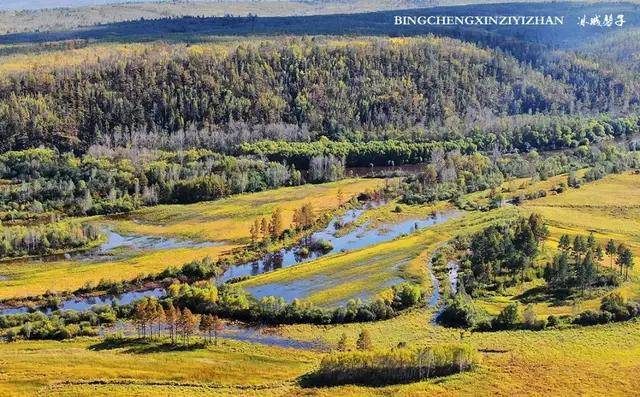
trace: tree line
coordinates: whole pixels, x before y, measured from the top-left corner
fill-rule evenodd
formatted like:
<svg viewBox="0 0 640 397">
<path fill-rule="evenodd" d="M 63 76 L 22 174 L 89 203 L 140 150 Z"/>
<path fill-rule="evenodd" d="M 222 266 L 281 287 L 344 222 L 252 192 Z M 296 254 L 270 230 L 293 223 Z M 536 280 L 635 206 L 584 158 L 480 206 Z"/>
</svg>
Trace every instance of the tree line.
<svg viewBox="0 0 640 397">
<path fill-rule="evenodd" d="M 144 205 L 154 205 L 160 203 L 188 203 L 217 199 L 238 193 L 255 192 L 287 186 L 296 186 L 306 182 L 301 172 L 294 167 L 258 159 L 240 158 L 218 154 L 207 150 L 194 150 L 175 152 L 108 151 L 77 157 L 70 153 L 60 153 L 51 149 L 31 149 L 18 152 L 8 152 L 0 155 L 0 178 L 12 182 L 0 185 L 0 210 L 5 212 L 5 217 L 10 217 L 15 213 L 25 212 L 39 214 L 58 212 L 74 215 L 88 215 L 127 212 Z M 317 168 L 312 177 L 312 183 L 340 179 L 344 173 L 343 163 L 329 161 L 329 168 Z M 311 160 L 325 161 L 322 156 Z"/>
<path fill-rule="evenodd" d="M 625 244 L 618 244 L 612 239 L 608 241 L 604 249 L 601 244 L 596 242 L 594 235 L 591 232 L 587 238 L 581 235 L 577 235 L 572 239 L 566 234 L 561 236 L 558 243 L 559 253 L 554 256 L 553 261 L 546 266 L 544 276 L 548 287 L 552 290 L 576 288 L 583 294 L 587 290 L 593 287 L 600 287 L 615 286 L 621 284 L 614 268 L 614 262 L 619 268 L 619 277 L 628 279 L 628 271 L 634 266 L 634 254 Z M 606 268 L 603 264 L 605 253 L 610 259 L 610 267 Z"/>
<path fill-rule="evenodd" d="M 636 114 L 623 117 L 613 117 L 605 115 L 596 117 L 578 116 L 536 115 L 524 115 L 516 117 L 500 118 L 474 123 L 468 126 L 451 126 L 445 134 L 428 137 L 399 139 L 355 141 L 332 141 L 324 136 L 313 142 L 278 141 L 266 140 L 242 143 L 239 148 L 240 153 L 264 156 L 273 161 L 295 164 L 299 168 L 304 168 L 314 156 L 331 155 L 345 159 L 348 166 L 354 167 L 396 165 L 427 162 L 431 157 L 434 150 L 440 149 L 446 152 L 458 151 L 464 154 L 470 154 L 478 151 L 489 152 L 497 150 L 502 153 L 511 153 L 565 149 L 569 149 L 596 144 L 608 139 L 629 139 L 640 133 L 640 119 Z"/>
<path fill-rule="evenodd" d="M 198 286 L 200 285 L 174 284 L 169 288 L 167 297 L 177 306 L 189 308 L 193 313 L 208 314 L 214 314 L 220 317 L 250 322 L 256 322 L 270 324 L 291 324 L 300 323 L 323 324 L 335 324 L 357 322 L 366 322 L 392 318 L 405 309 L 418 305 L 422 300 L 423 296 L 419 287 L 410 283 L 401 283 L 390 288 L 384 296 L 364 303 L 360 300 L 350 300 L 346 305 L 333 308 L 322 308 L 296 299 L 289 303 L 280 297 L 269 296 L 257 299 L 252 296 L 236 284 L 227 284 L 217 287 L 210 285 Z"/>
<path fill-rule="evenodd" d="M 79 336 L 98 336 L 98 326 L 108 326 L 114 324 L 121 312 L 109 306 L 95 306 L 90 309 L 82 312 L 72 311 L 55 311 L 48 315 L 40 311 L 29 313 L 6 315 L 0 315 L 0 329 L 5 330 L 3 336 L 10 341 L 19 337 L 27 339 L 49 339 L 58 340 L 67 339 Z"/>
<path fill-rule="evenodd" d="M 640 167 L 640 151 L 608 141 L 592 145 L 581 145 L 574 149 L 552 154 L 541 154 L 536 151 L 519 154 L 504 154 L 497 150 L 484 153 L 478 152 L 466 155 L 457 150 L 447 152 L 440 148 L 435 148 L 432 152 L 427 164 L 416 173 L 405 178 L 402 185 L 403 196 L 401 200 L 408 204 L 430 203 L 443 200 L 452 200 L 459 208 L 484 209 L 475 203 L 465 201 L 463 197 L 466 193 L 492 189 L 492 196 L 488 208 L 494 208 L 502 205 L 503 183 L 511 179 L 529 177 L 535 180 L 545 180 L 553 176 L 568 173 L 567 183 L 563 187 L 555 187 L 556 194 L 566 187 L 579 187 L 581 183 L 600 179 L 609 174 L 622 172 L 629 169 Z M 577 178 L 575 170 L 590 167 L 582 178 Z M 528 198 L 535 198 L 548 193 L 542 191 L 531 195 Z M 514 203 L 518 203 L 527 198 L 523 196 L 516 196 Z"/>
<path fill-rule="evenodd" d="M 134 307 L 132 315 L 133 321 L 137 328 L 138 337 L 153 339 L 155 326 L 155 337 L 158 338 L 162 337 L 163 333 L 168 334 L 172 343 L 176 344 L 180 338 L 184 345 L 188 347 L 191 336 L 199 330 L 202 334 L 202 338 L 206 344 L 213 342 L 214 346 L 218 344 L 218 335 L 224 328 L 224 324 L 220 318 L 214 315 L 208 314 L 194 314 L 187 308 L 181 309 L 175 306 L 171 303 L 167 303 L 166 308 L 156 299 L 146 298 L 137 302 Z"/>
</svg>

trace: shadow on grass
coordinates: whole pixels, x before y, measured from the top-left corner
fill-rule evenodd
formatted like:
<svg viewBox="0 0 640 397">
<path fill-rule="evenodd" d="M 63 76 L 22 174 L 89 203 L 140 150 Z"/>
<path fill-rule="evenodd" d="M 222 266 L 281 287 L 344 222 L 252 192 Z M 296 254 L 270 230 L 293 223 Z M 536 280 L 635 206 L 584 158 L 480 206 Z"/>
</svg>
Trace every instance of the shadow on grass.
<svg viewBox="0 0 640 397">
<path fill-rule="evenodd" d="M 412 371 L 412 374 L 405 376 L 398 374 L 398 368 L 388 368 L 377 371 L 366 371 L 350 370 L 348 374 L 312 372 L 304 374 L 296 379 L 298 385 L 303 388 L 328 388 L 346 385 L 351 385 L 369 387 L 384 387 L 392 385 L 398 385 L 414 383 L 428 380 L 434 383 L 439 383 L 446 380 L 449 376 L 457 374 L 459 372 L 452 369 L 456 366 L 445 369 L 432 369 L 432 376 L 419 376 L 417 370 Z"/>
<path fill-rule="evenodd" d="M 529 289 L 514 298 L 525 304 L 536 303 L 549 302 L 551 306 L 563 306 L 568 304 L 572 295 L 571 291 L 567 289 L 550 290 L 545 286 L 540 286 Z"/>
<path fill-rule="evenodd" d="M 192 342 L 187 345 L 180 343 L 174 344 L 168 341 L 156 341 L 139 338 L 124 338 L 120 339 L 108 339 L 89 346 L 90 350 L 98 351 L 120 349 L 125 349 L 125 353 L 141 354 L 145 354 L 167 352 L 192 351 L 206 348 L 206 344 L 202 341 Z"/>
<path fill-rule="evenodd" d="M 340 381 L 336 380 L 328 380 L 315 373 L 307 373 L 297 378 L 297 384 L 303 388 L 329 388 L 348 385 L 361 386 L 365 387 L 380 388 L 396 384 L 404 384 L 416 382 L 418 380 L 397 381 L 399 382 L 386 381 L 380 378 L 370 378 L 366 380 L 362 379 L 356 380 L 344 380 Z"/>
</svg>

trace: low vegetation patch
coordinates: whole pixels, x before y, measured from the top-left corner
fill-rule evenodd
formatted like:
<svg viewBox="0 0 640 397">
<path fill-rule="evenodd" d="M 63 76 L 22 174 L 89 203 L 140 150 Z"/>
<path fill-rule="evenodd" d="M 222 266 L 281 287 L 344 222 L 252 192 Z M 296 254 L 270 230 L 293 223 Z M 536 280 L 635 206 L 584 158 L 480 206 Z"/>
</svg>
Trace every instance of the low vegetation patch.
<svg viewBox="0 0 640 397">
<path fill-rule="evenodd" d="M 376 386 L 417 381 L 430 378 L 444 376 L 471 370 L 479 364 L 480 356 L 476 350 L 466 345 L 445 345 L 413 350 L 406 348 L 398 348 L 386 351 L 364 351 L 340 353 L 332 353 L 323 358 L 317 371 L 307 375 L 300 380 L 304 386 L 327 386 L 347 384 L 355 384 Z"/>
</svg>

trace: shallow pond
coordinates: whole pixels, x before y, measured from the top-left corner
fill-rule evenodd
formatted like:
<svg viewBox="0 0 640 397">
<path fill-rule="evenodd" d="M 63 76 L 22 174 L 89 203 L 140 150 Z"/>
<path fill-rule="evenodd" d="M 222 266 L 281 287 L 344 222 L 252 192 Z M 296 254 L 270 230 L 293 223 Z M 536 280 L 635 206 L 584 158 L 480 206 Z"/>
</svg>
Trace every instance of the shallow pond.
<svg viewBox="0 0 640 397">
<path fill-rule="evenodd" d="M 65 260 L 82 261 L 87 261 L 94 262 L 98 261 L 120 259 L 129 256 L 142 250 L 157 250 L 181 248 L 200 248 L 213 246 L 223 244 L 219 242 L 199 242 L 154 236 L 132 235 L 124 235 L 109 229 L 103 229 L 102 231 L 106 236 L 106 241 L 98 246 L 90 249 L 82 250 L 61 254 L 57 254 L 11 260 L 6 261 L 9 263 L 20 263 L 49 262 Z"/>
</svg>

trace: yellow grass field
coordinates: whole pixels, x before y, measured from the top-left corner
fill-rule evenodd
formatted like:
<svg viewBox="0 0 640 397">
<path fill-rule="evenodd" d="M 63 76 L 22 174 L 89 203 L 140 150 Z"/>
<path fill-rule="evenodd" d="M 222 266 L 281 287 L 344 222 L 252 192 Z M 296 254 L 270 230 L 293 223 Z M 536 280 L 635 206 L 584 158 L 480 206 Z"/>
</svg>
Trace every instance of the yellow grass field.
<svg viewBox="0 0 640 397">
<path fill-rule="evenodd" d="M 208 256 L 215 259 L 231 250 L 249 242 L 249 229 L 254 219 L 264 216 L 269 217 L 276 207 L 283 207 L 285 224 L 290 224 L 293 211 L 309 201 L 313 204 L 317 215 L 338 208 L 338 190 L 343 191 L 343 200 L 347 200 L 361 192 L 381 185 L 383 181 L 375 179 L 352 179 L 321 185 L 307 185 L 251 194 L 241 195 L 222 200 L 188 205 L 166 205 L 143 209 L 132 214 L 128 219 L 114 220 L 99 218 L 94 221 L 106 224 L 124 233 L 189 239 L 199 241 L 223 242 L 223 244 L 210 247 L 163 249 L 137 253 L 128 259 L 91 263 L 69 260 L 24 263 L 19 261 L 0 264 L 0 275 L 7 279 L 0 279 L 0 299 L 41 294 L 49 290 L 58 292 L 74 290 L 89 282 L 97 283 L 100 279 L 115 280 L 128 280 L 142 274 L 161 271 L 170 266 L 179 266 L 190 261 Z"/>
<path fill-rule="evenodd" d="M 269 217 L 277 207 L 282 208 L 285 225 L 290 225 L 294 210 L 310 202 L 318 215 L 338 207 L 338 190 L 342 191 L 345 202 L 359 193 L 382 186 L 384 182 L 379 179 L 348 179 L 333 183 L 284 188 L 270 191 L 234 196 L 216 201 L 184 205 L 164 205 L 146 208 L 135 212 L 126 220 L 119 220 L 113 224 L 119 230 L 125 233 L 161 236 L 181 237 L 198 241 L 220 241 L 247 244 L 250 238 L 249 230 L 254 220 L 263 217 Z"/>
<path fill-rule="evenodd" d="M 561 330 L 464 334 L 464 342 L 491 353 L 485 353 L 480 367 L 472 372 L 410 384 L 381 387 L 346 386 L 304 389 L 297 385 L 297 377 L 315 368 L 324 353 L 276 348 L 225 340 L 220 346 L 191 351 L 166 351 L 134 345 L 109 348 L 98 339 L 83 339 L 66 342 L 19 342 L 0 345 L 0 394 L 8 396 L 39 395 L 73 396 L 96 395 L 138 396 L 183 395 L 254 396 L 535 396 L 601 395 L 624 396 L 639 388 L 640 323 L 634 322 Z M 429 319 L 430 311 L 415 310 L 395 319 L 369 324 L 354 324 L 338 326 L 304 326 L 286 327 L 289 334 L 309 337 L 321 337 L 334 344 L 344 331 L 352 344 L 362 328 L 370 330 L 375 348 L 387 348 L 406 341 L 411 347 L 458 341 L 460 332 L 431 325 Z"/>
<path fill-rule="evenodd" d="M 393 348 L 402 342 L 414 347 L 462 341 L 484 352 L 482 363 L 475 371 L 415 383 L 382 387 L 344 386 L 321 388 L 301 388 L 298 377 L 315 369 L 325 352 L 287 349 L 226 340 L 218 347 L 185 351 L 167 350 L 132 341 L 121 346 L 112 346 L 98 338 L 58 342 L 22 341 L 0 345 L 0 395 L 107 396 L 158 395 L 265 396 L 532 396 L 629 396 L 640 388 L 640 322 L 636 320 L 599 326 L 562 328 L 539 331 L 471 332 L 446 328 L 433 324 L 434 308 L 415 308 L 386 321 L 325 326 L 295 325 L 277 327 L 274 332 L 296 340 L 324 342 L 331 349 L 345 333 L 352 349 L 361 330 L 369 330 L 375 348 Z M 542 214 L 550 225 L 551 239 L 545 245 L 543 257 L 551 256 L 561 233 L 587 233 L 591 229 L 602 243 L 611 237 L 632 247 L 637 256 L 640 243 L 637 212 L 640 195 L 640 176 L 626 174 L 612 176 L 557 195 L 525 202 L 521 207 L 509 206 L 487 212 L 468 212 L 432 228 L 361 250 L 328 256 L 306 263 L 255 277 L 242 283 L 246 287 L 276 283 L 292 283 L 320 276 L 329 277 L 308 300 L 319 304 L 341 300 L 363 290 L 375 289 L 390 278 L 400 277 L 419 282 L 427 294 L 433 289 L 426 268 L 428 258 L 444 242 L 456 235 L 479 231 L 490 223 L 536 212 Z M 212 225 L 224 224 L 223 208 L 242 223 L 272 210 L 271 201 L 265 201 L 262 211 L 257 209 L 259 200 L 254 198 L 249 205 L 240 200 L 192 205 L 181 212 L 168 205 L 155 215 L 150 209 L 139 212 L 121 226 L 143 233 L 194 238 L 187 225 L 206 233 Z M 591 297 L 575 305 L 552 306 L 545 302 L 534 305 L 537 315 L 570 314 L 599 305 L 599 297 Z M 409 215 L 431 211 L 428 207 L 405 208 L 402 214 L 394 214 L 388 205 L 368 212 L 367 219 L 393 223 Z M 514 295 L 537 284 L 531 283 L 507 291 L 507 296 L 477 301 L 481 306 L 494 314 L 514 299 Z M 638 296 L 638 266 L 637 262 L 631 280 L 619 287 L 628 297 Z M 228 241 L 240 244 L 247 239 L 245 226 L 235 226 L 235 230 L 227 230 Z M 290 193 L 276 205 L 287 206 L 292 202 L 301 203 L 305 199 Z M 533 183 L 529 189 L 547 189 L 558 181 Z M 338 191 L 335 185 L 324 193 L 327 201 Z M 198 211 L 207 214 L 201 225 L 196 224 Z M 323 201 L 316 196 L 318 209 Z"/>
<path fill-rule="evenodd" d="M 640 175 L 625 172 L 625 174 L 609 176 L 601 180 L 586 184 L 578 189 L 570 189 L 566 192 L 557 196 L 543 198 L 527 202 L 524 207 L 525 211 L 533 211 L 543 215 L 549 226 L 552 241 L 557 241 L 562 234 L 572 235 L 594 233 L 594 237 L 604 246 L 609 239 L 613 239 L 619 243 L 623 242 L 632 249 L 635 255 L 635 265 L 630 273 L 632 280 L 620 288 L 629 298 L 640 296 L 640 281 L 638 277 L 640 270 Z M 609 258 L 605 258 L 603 265 L 609 265 Z"/>
<path fill-rule="evenodd" d="M 640 243 L 640 176 L 629 173 L 607 177 L 601 180 L 586 184 L 578 189 L 568 189 L 562 193 L 524 202 L 519 208 L 524 216 L 534 212 L 543 216 L 549 228 L 550 237 L 543 247 L 543 256 L 550 258 L 557 246 L 557 242 L 562 234 L 573 236 L 579 234 L 587 236 L 592 231 L 597 241 L 604 246 L 610 238 L 619 243 L 623 242 L 633 250 L 636 258 L 634 267 L 630 273 L 630 280 L 616 289 L 629 299 L 640 297 Z M 573 304 L 555 305 L 550 302 L 538 302 L 533 304 L 535 312 L 542 318 L 551 315 L 573 315 L 588 309 L 597 309 L 600 304 L 601 293 L 586 296 Z M 532 288 L 541 283 L 530 283 L 514 288 L 505 296 L 481 299 L 478 304 L 491 314 L 496 315 L 508 304 L 514 301 L 514 297 L 528 288 Z M 564 177 L 559 176 L 553 182 L 545 181 L 532 184 L 530 190 L 547 189 Z M 610 257 L 604 257 L 603 266 L 610 266 Z"/>
</svg>

